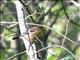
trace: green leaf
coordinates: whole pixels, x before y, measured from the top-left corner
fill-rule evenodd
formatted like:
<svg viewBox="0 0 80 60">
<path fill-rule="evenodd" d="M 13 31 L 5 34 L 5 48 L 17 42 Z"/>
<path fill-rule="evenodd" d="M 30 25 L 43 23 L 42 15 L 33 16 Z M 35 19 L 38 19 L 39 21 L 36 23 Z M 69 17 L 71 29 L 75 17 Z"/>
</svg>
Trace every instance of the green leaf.
<svg viewBox="0 0 80 60">
<path fill-rule="evenodd" d="M 80 47 L 78 47 L 75 52 L 77 58 L 80 58 Z"/>
<path fill-rule="evenodd" d="M 46 60 L 56 60 L 56 56 L 51 56 Z"/>
<path fill-rule="evenodd" d="M 64 52 L 64 49 L 57 47 L 56 46 L 53 50 L 54 53 L 53 54 L 57 56 L 58 56 Z"/>
</svg>

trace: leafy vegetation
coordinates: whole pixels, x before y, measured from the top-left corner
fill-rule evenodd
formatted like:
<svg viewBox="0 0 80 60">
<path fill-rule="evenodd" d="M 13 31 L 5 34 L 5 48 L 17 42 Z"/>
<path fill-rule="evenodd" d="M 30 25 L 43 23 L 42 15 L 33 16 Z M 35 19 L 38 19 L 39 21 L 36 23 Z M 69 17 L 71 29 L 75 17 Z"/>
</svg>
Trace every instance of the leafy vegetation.
<svg viewBox="0 0 80 60">
<path fill-rule="evenodd" d="M 37 37 L 35 36 L 36 38 L 34 42 L 32 43 L 35 43 L 36 47 L 36 49 L 40 47 L 39 52 L 36 53 L 42 52 L 43 53 L 42 56 L 45 55 L 45 59 L 42 60 L 80 60 L 80 7 L 79 7 L 73 3 L 69 0 L 67 3 L 66 1 L 68 0 L 63 0 L 57 1 L 56 0 L 50 1 L 46 1 L 36 0 L 34 1 L 30 0 L 32 1 L 25 0 L 19 0 L 22 5 L 23 5 L 23 10 L 24 14 L 25 24 L 27 27 L 31 28 L 35 26 L 37 26 L 41 28 L 39 29 L 41 34 L 41 36 Z M 0 60 L 28 60 L 28 56 L 25 51 L 26 50 L 24 46 L 23 40 L 20 38 L 22 37 L 20 33 L 20 30 L 18 24 L 19 24 L 18 22 L 18 18 L 15 4 L 14 3 L 15 0 L 9 0 L 11 1 L 5 0 L 1 1 L 0 2 L 0 18 L 1 16 L 0 25 L 0 31 L 1 29 L 0 34 Z M 75 2 L 78 4 L 78 0 L 76 1 L 72 1 Z M 33 30 L 30 31 L 33 32 Z M 34 35 L 33 33 L 32 35 Z M 22 1 L 22 4 L 21 2 Z M 28 25 L 30 26 L 27 26 Z M 42 49 L 44 50 L 41 50 Z"/>
</svg>

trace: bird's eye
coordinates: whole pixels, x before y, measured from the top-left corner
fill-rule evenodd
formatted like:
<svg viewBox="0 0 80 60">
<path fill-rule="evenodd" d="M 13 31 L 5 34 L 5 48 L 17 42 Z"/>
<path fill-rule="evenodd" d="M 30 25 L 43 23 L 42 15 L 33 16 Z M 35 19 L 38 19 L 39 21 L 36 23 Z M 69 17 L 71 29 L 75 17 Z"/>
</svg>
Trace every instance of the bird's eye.
<svg viewBox="0 0 80 60">
<path fill-rule="evenodd" d="M 30 32 L 35 32 L 32 30 L 30 30 Z"/>
</svg>

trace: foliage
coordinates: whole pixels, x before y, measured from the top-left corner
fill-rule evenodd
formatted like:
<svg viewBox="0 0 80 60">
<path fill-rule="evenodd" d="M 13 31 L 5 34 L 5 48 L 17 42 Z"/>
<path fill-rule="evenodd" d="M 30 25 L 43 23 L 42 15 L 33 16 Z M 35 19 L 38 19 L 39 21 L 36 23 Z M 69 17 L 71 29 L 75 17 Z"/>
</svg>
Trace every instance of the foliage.
<svg viewBox="0 0 80 60">
<path fill-rule="evenodd" d="M 26 19 L 24 20 L 28 22 L 28 23 L 32 23 L 36 24 L 37 22 L 40 24 L 40 25 L 44 25 L 46 28 L 42 27 L 40 28 L 42 36 L 38 37 L 41 39 L 43 39 L 42 42 L 47 42 L 47 44 L 45 43 L 46 46 L 54 45 L 58 45 L 59 42 L 59 46 L 65 47 L 65 48 L 69 50 L 69 52 L 66 50 L 59 47 L 52 47 L 45 50 L 47 50 L 46 59 L 47 60 L 58 60 L 56 59 L 61 60 L 76 60 L 75 57 L 77 57 L 77 59 L 80 59 L 80 47 L 79 45 L 76 49 L 75 47 L 78 45 L 76 43 L 78 42 L 77 35 L 80 31 L 80 25 L 79 27 L 80 19 L 80 15 L 76 15 L 79 13 L 80 13 L 80 9 L 79 9 L 75 6 L 73 5 L 75 4 L 70 4 L 64 8 L 61 2 L 61 1 L 45 1 L 36 0 L 36 1 L 30 3 L 29 1 L 25 0 L 27 1 L 23 3 L 27 5 L 29 3 L 28 9 L 32 9 L 28 11 L 26 7 L 24 5 L 24 10 L 23 8 L 24 14 Z M 0 51 L 1 55 L 0 53 L 0 60 L 7 60 L 5 59 L 9 58 L 14 55 L 17 54 L 16 51 L 18 51 L 18 54 L 19 53 L 25 50 L 24 45 L 21 39 L 19 40 L 21 41 L 17 43 L 19 44 L 19 43 L 22 45 L 16 48 L 22 48 L 18 50 L 21 50 L 19 51 L 10 47 L 12 46 L 10 45 L 13 38 L 13 34 L 16 33 L 17 29 L 15 27 L 19 24 L 15 22 L 17 22 L 17 18 L 16 19 L 15 15 L 17 16 L 17 12 L 15 11 L 15 7 L 12 6 L 14 5 L 12 0 L 8 1 L 9 0 L 4 1 L 0 1 L 1 5 L 0 6 L 1 7 L 0 10 L 0 15 L 1 19 L 0 21 L 3 22 L 7 22 L 5 23 L 1 23 L 0 26 L 3 26 L 1 27 L 0 28 L 1 30 L 2 28 L 2 32 L 0 32 L 0 36 L 1 40 L 0 41 L 4 41 L 2 42 L 0 42 L 1 44 L 0 49 L 1 47 Z M 25 54 L 21 54 L 17 56 L 17 57 L 20 56 L 20 60 L 25 60 L 29 57 Z M 69 17 L 69 19 L 66 16 L 64 9 L 65 9 L 67 14 Z M 29 25 L 29 28 L 36 26 L 34 25 Z M 47 26 L 51 27 L 52 30 L 46 27 Z M 69 20 L 68 26 L 68 28 L 65 27 L 67 27 L 67 23 Z M 51 33 L 47 34 L 48 30 Z M 8 8 L 10 7 L 13 7 L 13 9 Z M 4 43 L 6 46 L 8 47 L 4 47 Z M 20 36 L 21 38 L 21 36 L 18 33 L 20 39 Z M 46 14 L 45 11 L 48 11 Z M 13 57 L 13 59 L 16 58 L 16 57 Z M 41 21 L 42 22 L 39 22 L 37 21 Z M 68 39 L 64 38 L 67 37 Z M 15 44 L 14 42 L 12 45 Z M 42 18 L 41 19 L 41 20 L 38 19 Z M 35 42 L 38 43 L 38 41 Z M 40 40 L 39 43 L 41 43 Z M 41 46 L 43 46 L 42 43 Z M 50 50 L 50 52 L 47 51 Z M 20 33 L 19 30 L 18 32 Z M 65 3 L 64 5 L 66 5 Z M 50 7 L 50 11 L 49 9 Z M 35 11 L 36 9 L 36 13 Z M 3 38 L 2 36 L 3 34 Z M 43 48 L 45 48 L 44 46 Z M 43 17 L 40 17 L 41 16 Z M 36 22 L 33 22 L 34 21 Z M 15 23 L 12 23 L 13 22 Z M 55 32 L 56 31 L 58 32 Z M 62 34 L 59 34 L 60 33 Z M 57 39 L 54 39 L 55 38 Z"/>
</svg>

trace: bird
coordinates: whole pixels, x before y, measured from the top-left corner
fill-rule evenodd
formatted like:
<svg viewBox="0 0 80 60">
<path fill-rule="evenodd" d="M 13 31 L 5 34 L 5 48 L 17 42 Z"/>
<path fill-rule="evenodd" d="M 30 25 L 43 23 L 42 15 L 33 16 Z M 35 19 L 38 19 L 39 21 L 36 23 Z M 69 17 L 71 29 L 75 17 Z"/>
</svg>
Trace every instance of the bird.
<svg viewBox="0 0 80 60">
<path fill-rule="evenodd" d="M 32 43 L 36 41 L 37 40 L 36 37 L 38 38 L 43 35 L 44 31 L 44 28 L 43 27 L 36 26 L 29 28 L 26 35 L 23 37 L 27 39 L 25 40 L 28 40 Z"/>
</svg>

